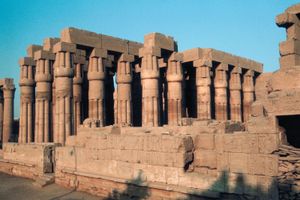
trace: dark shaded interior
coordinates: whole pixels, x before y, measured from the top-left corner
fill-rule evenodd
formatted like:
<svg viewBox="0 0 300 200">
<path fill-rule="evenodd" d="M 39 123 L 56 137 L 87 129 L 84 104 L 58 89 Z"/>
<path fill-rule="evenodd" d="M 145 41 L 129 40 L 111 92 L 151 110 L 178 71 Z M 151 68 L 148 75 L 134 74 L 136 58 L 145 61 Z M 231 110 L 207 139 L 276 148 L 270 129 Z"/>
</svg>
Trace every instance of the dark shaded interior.
<svg viewBox="0 0 300 200">
<path fill-rule="evenodd" d="M 292 146 L 297 147 L 295 148 L 300 148 L 300 115 L 288 115 L 286 116 L 277 116 L 279 127 L 280 125 L 283 129 L 284 128 L 287 140 L 288 143 Z"/>
</svg>

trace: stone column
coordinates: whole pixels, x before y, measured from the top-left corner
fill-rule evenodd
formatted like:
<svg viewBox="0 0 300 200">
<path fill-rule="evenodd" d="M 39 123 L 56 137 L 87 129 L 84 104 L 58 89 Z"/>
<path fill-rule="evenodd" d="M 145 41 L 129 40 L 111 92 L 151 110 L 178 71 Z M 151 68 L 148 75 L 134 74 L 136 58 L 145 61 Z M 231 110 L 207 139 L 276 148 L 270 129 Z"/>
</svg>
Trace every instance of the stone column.
<svg viewBox="0 0 300 200">
<path fill-rule="evenodd" d="M 3 92 L 0 87 L 0 144 L 2 143 L 3 127 L 3 109 L 4 103 L 3 99 L 4 101 L 3 96 Z"/>
<path fill-rule="evenodd" d="M 19 133 L 18 142 L 21 143 L 28 143 L 33 142 L 34 136 L 34 131 L 33 133 L 34 127 L 33 128 L 34 121 L 34 117 L 33 113 L 34 107 L 34 88 L 35 84 L 34 77 L 34 69 L 35 63 L 33 59 L 34 58 L 26 57 L 19 60 L 20 68 L 20 80 L 19 84 L 20 88 L 20 112 Z"/>
<path fill-rule="evenodd" d="M 72 87 L 73 83 L 73 60 L 72 62 L 73 53 L 75 53 L 76 45 L 70 43 L 60 42 L 55 45 L 53 50 L 56 54 L 55 65 L 54 64 L 55 71 L 54 69 L 55 77 L 55 96 L 56 100 L 55 107 L 55 112 L 56 118 L 55 123 L 54 142 L 57 143 L 65 144 L 66 137 L 71 135 L 72 131 L 72 127 L 73 122 L 72 117 L 73 91 Z"/>
<path fill-rule="evenodd" d="M 74 103 L 73 107 L 74 125 L 74 133 L 76 136 L 78 127 L 81 124 L 82 120 L 82 94 L 83 74 L 83 66 L 84 66 L 86 62 L 85 57 L 85 51 L 79 51 L 78 49 L 74 58 L 74 68 L 73 89 Z"/>
<path fill-rule="evenodd" d="M 159 85 L 159 75 L 158 59 L 161 55 L 160 53 L 160 49 L 153 47 L 144 47 L 139 50 L 139 55 L 142 59 L 141 73 L 142 95 L 142 126 L 160 126 L 160 118 Z"/>
<path fill-rule="evenodd" d="M 131 89 L 132 77 L 131 64 L 134 60 L 134 56 L 132 55 L 126 54 L 122 54 L 118 61 L 117 70 L 117 80 L 116 78 L 117 86 L 117 114 L 116 112 L 117 118 L 117 124 L 121 126 L 131 126 L 132 124 L 132 102 Z"/>
<path fill-rule="evenodd" d="M 230 87 L 230 112 L 231 120 L 241 122 L 242 120 L 241 101 L 241 68 L 237 66 L 234 66 L 233 70 L 231 71 L 230 82 L 229 89 Z"/>
<path fill-rule="evenodd" d="M 103 49 L 101 49 L 95 48 L 92 52 L 90 56 L 89 64 L 88 69 L 89 91 L 89 118 L 98 119 L 100 123 L 100 126 L 105 126 L 105 90 L 104 86 L 105 76 L 105 70 L 104 59 L 107 58 L 107 51 Z"/>
<path fill-rule="evenodd" d="M 170 57 L 168 61 L 167 76 L 166 76 L 168 84 L 168 92 L 167 90 L 168 98 L 168 125 L 178 126 L 182 125 L 182 121 L 181 120 L 183 112 L 183 108 L 182 104 L 183 104 L 182 98 L 183 94 L 182 86 L 183 80 L 183 75 L 181 63 L 182 61 L 182 54 L 176 53 L 174 52 Z"/>
<path fill-rule="evenodd" d="M 34 58 L 36 62 L 36 74 L 35 72 L 36 90 L 35 113 L 36 113 L 35 120 L 35 143 L 44 143 L 50 142 L 50 138 L 52 138 L 51 119 L 51 105 L 52 97 L 51 99 L 52 93 L 52 82 L 53 76 L 52 72 L 53 62 L 56 56 L 52 52 L 40 50 L 34 53 Z"/>
<path fill-rule="evenodd" d="M 13 84 L 5 84 L 3 88 L 4 103 L 3 114 L 3 143 L 7 143 L 11 137 L 13 132 L 13 120 L 14 114 L 13 116 L 14 108 L 13 110 L 14 98 L 15 88 Z"/>
<path fill-rule="evenodd" d="M 196 81 L 197 101 L 197 118 L 203 120 L 207 120 L 211 119 L 212 115 L 211 114 L 211 69 L 212 65 L 211 61 L 200 59 L 193 62 L 193 63 L 196 68 Z"/>
<path fill-rule="evenodd" d="M 244 121 L 248 121 L 248 120 L 250 116 L 250 109 L 251 105 L 254 101 L 254 73 L 252 70 L 248 70 L 244 75 L 243 88 L 243 108 L 244 114 L 243 112 L 244 120 Z"/>
<path fill-rule="evenodd" d="M 228 87 L 227 79 L 227 75 L 228 65 L 223 63 L 222 63 L 218 65 L 215 72 L 215 78 L 214 82 L 215 90 L 215 112 L 216 120 L 227 120 L 228 116 L 227 118 L 227 85 Z"/>
</svg>

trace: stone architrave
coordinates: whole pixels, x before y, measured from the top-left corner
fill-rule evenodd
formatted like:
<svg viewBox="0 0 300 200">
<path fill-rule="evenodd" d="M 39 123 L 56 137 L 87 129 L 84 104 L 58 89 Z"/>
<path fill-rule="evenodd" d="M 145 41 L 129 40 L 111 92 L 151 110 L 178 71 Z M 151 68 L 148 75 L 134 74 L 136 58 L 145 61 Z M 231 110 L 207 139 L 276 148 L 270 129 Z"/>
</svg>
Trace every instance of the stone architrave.
<svg viewBox="0 0 300 200">
<path fill-rule="evenodd" d="M 214 82 L 215 90 L 215 112 L 216 120 L 226 120 L 228 119 L 227 106 L 228 101 L 227 100 L 227 86 L 228 88 L 227 77 L 228 65 L 224 63 L 220 63 L 216 68 L 215 73 L 215 78 Z"/>
<path fill-rule="evenodd" d="M 160 126 L 160 118 L 159 85 L 159 74 L 160 76 L 159 70 L 158 59 L 161 55 L 159 48 L 153 47 L 144 47 L 139 50 L 139 55 L 142 59 L 141 72 L 142 98 L 142 126 Z"/>
<path fill-rule="evenodd" d="M 90 56 L 89 64 L 88 69 L 89 91 L 89 118 L 91 118 L 99 120 L 100 124 L 100 126 L 105 126 L 105 90 L 104 86 L 105 76 L 105 60 L 107 57 L 107 51 L 103 49 L 96 48 L 95 47 Z"/>
<path fill-rule="evenodd" d="M 212 65 L 211 61 L 209 61 L 205 59 L 200 59 L 193 62 L 193 63 L 196 68 L 196 76 L 197 106 L 197 118 L 203 120 L 207 120 L 211 119 L 212 115 L 211 114 L 211 69 Z"/>
<path fill-rule="evenodd" d="M 241 99 L 241 68 L 237 66 L 233 66 L 235 67 L 232 69 L 229 83 L 230 93 L 230 117 L 232 121 L 242 122 L 242 115 L 241 104 L 242 106 Z"/>
<path fill-rule="evenodd" d="M 253 70 L 249 70 L 244 74 L 243 89 L 243 107 L 244 121 L 248 121 L 248 120 L 250 116 L 251 110 L 250 112 L 251 105 L 254 101 L 254 72 Z"/>
<path fill-rule="evenodd" d="M 52 130 L 50 126 L 51 124 L 51 113 L 52 89 L 53 69 L 53 61 L 55 60 L 55 56 L 52 52 L 40 50 L 34 53 L 34 58 L 36 62 L 36 74 L 35 72 L 36 89 L 35 114 L 36 112 L 35 123 L 35 143 L 45 143 L 50 142 L 50 139 L 52 139 Z"/>
<path fill-rule="evenodd" d="M 56 84 L 55 91 L 55 114 L 56 118 L 54 128 L 55 126 L 54 137 L 54 142 L 57 143 L 65 144 L 66 137 L 71 135 L 72 131 L 73 124 L 72 117 L 72 111 L 73 93 L 72 89 L 73 81 L 74 70 L 73 65 L 73 55 L 76 49 L 76 45 L 71 43 L 60 42 L 54 45 L 53 50 L 56 55 L 54 67 L 55 79 L 55 86 Z"/>
<path fill-rule="evenodd" d="M 131 89 L 132 77 L 131 64 L 134 60 L 134 56 L 132 55 L 126 54 L 122 54 L 118 61 L 117 70 L 117 80 L 116 78 L 117 86 L 117 111 L 116 116 L 117 124 L 121 126 L 131 126 L 132 124 L 132 102 Z"/>
<path fill-rule="evenodd" d="M 177 126 L 183 125 L 182 124 L 182 120 L 181 120 L 183 112 L 183 93 L 182 89 L 183 75 L 181 63 L 182 61 L 182 55 L 176 52 L 172 53 L 168 61 L 167 75 L 168 89 L 168 125 Z"/>
<path fill-rule="evenodd" d="M 33 113 L 34 109 L 34 88 L 35 84 L 34 75 L 34 71 L 35 63 L 33 58 L 29 57 L 24 57 L 19 60 L 20 68 L 20 80 L 19 84 L 20 88 L 20 118 L 19 133 L 18 142 L 21 143 L 28 143 L 33 142 L 34 138 L 34 117 Z"/>
</svg>

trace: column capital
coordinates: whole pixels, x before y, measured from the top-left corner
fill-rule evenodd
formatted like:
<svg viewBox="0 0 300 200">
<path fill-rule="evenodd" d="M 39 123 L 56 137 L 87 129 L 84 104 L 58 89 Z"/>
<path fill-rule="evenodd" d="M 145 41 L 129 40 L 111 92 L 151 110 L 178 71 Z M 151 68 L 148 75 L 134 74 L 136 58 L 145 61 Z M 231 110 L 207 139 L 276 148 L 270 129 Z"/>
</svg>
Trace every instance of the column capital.
<svg viewBox="0 0 300 200">
<path fill-rule="evenodd" d="M 242 68 L 238 66 L 234 66 L 234 67 L 231 72 L 233 74 L 241 74 L 242 72 Z"/>
<path fill-rule="evenodd" d="M 12 86 L 7 86 L 2 88 L 4 100 L 6 98 L 14 98 L 15 89 L 14 85 Z"/>
<path fill-rule="evenodd" d="M 226 63 L 220 63 L 216 68 L 217 71 L 228 71 L 228 64 Z"/>
<path fill-rule="evenodd" d="M 245 76 L 249 76 L 253 77 L 254 75 L 254 71 L 249 69 L 249 71 L 248 69 L 244 75 Z"/>
<path fill-rule="evenodd" d="M 63 42 L 60 42 L 56 43 L 53 47 L 53 51 L 54 53 L 61 52 L 66 52 L 75 53 L 76 49 L 76 44 Z"/>
<path fill-rule="evenodd" d="M 210 67 L 211 69 L 212 65 L 212 61 L 208 59 L 198 59 L 193 61 L 193 66 L 196 67 Z"/>
<path fill-rule="evenodd" d="M 42 59 L 47 60 L 55 60 L 55 54 L 49 51 L 41 50 L 39 50 L 35 52 L 34 55 L 34 59 L 35 61 L 38 60 Z"/>
<path fill-rule="evenodd" d="M 94 48 L 90 56 L 91 57 L 103 58 L 107 58 L 108 54 L 106 49 L 96 48 Z"/>
</svg>

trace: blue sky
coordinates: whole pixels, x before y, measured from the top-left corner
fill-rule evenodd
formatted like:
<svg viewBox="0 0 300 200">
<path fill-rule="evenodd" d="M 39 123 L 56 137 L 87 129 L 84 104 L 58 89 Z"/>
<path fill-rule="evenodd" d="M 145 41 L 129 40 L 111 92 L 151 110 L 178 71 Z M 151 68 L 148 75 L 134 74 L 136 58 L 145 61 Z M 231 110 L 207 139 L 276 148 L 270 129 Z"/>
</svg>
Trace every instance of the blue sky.
<svg viewBox="0 0 300 200">
<path fill-rule="evenodd" d="M 275 23 L 275 16 L 281 13 L 289 6 L 299 2 L 299 0 L 201 0 L 50 0 L 46 1 L 38 0 L 0 0 L 0 77 L 13 77 L 17 85 L 19 78 L 19 72 L 18 59 L 26 55 L 26 47 L 31 44 L 42 44 L 44 38 L 51 37 L 58 37 L 62 29 L 70 26 L 127 39 L 142 42 L 144 35 L 150 32 L 159 32 L 173 36 L 178 43 L 180 51 L 196 47 L 213 48 L 253 59 L 263 63 L 265 72 L 273 71 L 279 68 L 279 60 L 278 44 L 285 39 L 285 29 L 278 28 Z M 15 116 L 19 116 L 19 91 L 17 88 L 15 104 Z"/>
</svg>

